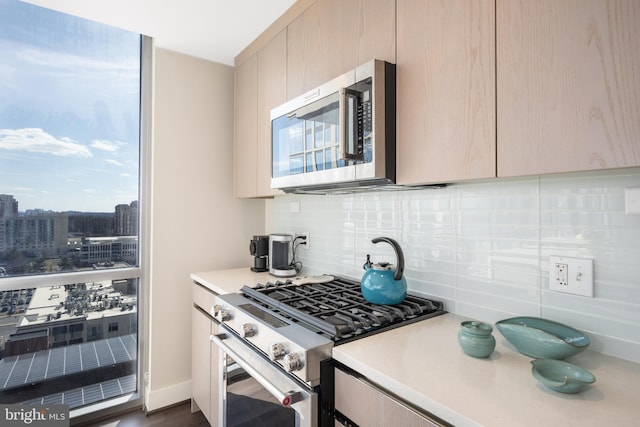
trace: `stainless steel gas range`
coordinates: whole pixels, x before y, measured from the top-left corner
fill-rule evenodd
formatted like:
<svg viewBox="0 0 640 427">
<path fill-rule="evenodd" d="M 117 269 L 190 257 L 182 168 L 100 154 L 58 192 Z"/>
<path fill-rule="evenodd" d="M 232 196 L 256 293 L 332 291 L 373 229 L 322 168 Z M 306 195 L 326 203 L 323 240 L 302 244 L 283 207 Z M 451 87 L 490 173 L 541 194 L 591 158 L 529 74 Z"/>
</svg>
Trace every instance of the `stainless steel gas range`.
<svg viewBox="0 0 640 427">
<path fill-rule="evenodd" d="M 391 306 L 370 304 L 362 296 L 359 282 L 330 276 L 318 276 L 301 280 L 260 284 L 254 287 L 243 287 L 239 293 L 216 296 L 213 315 L 220 324 L 222 332 L 211 337 L 220 350 L 223 362 L 220 369 L 222 404 L 220 425 L 233 426 L 249 425 L 302 426 L 333 425 L 333 382 L 328 368 L 331 364 L 331 350 L 333 346 L 445 313 L 442 302 L 409 295 L 402 303 Z"/>
</svg>

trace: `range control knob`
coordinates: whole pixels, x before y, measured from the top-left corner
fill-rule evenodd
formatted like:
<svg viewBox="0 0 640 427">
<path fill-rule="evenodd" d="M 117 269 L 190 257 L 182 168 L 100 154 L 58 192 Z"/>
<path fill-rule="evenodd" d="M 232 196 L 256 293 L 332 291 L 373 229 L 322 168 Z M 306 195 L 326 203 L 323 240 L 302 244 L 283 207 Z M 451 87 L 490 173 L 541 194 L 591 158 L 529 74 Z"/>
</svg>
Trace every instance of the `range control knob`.
<svg viewBox="0 0 640 427">
<path fill-rule="evenodd" d="M 302 361 L 300 357 L 297 353 L 289 353 L 284 357 L 283 362 L 284 368 L 289 372 L 296 371 L 302 369 L 303 365 Z"/>
<path fill-rule="evenodd" d="M 220 321 L 222 322 L 227 321 L 231 319 L 231 315 L 229 309 L 220 307 L 216 314 L 216 318 Z"/>
<path fill-rule="evenodd" d="M 253 337 L 256 333 L 256 329 L 254 325 L 250 323 L 244 323 L 242 326 L 242 336 L 245 338 Z"/>
<path fill-rule="evenodd" d="M 219 312 L 221 308 L 221 305 L 217 304 L 216 304 L 212 306 L 210 312 L 211 316 L 216 317 L 217 317 Z"/>
<path fill-rule="evenodd" d="M 286 351 L 283 344 L 281 343 L 276 343 L 269 346 L 268 350 L 269 356 L 271 360 L 275 361 L 282 358 L 285 355 Z"/>
</svg>

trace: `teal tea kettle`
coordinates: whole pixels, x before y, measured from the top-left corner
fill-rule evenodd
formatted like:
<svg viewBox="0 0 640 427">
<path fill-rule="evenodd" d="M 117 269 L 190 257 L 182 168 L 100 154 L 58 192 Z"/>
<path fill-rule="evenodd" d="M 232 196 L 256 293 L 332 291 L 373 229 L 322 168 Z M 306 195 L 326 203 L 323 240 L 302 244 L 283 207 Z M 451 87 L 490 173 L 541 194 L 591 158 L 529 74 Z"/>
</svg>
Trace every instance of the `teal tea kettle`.
<svg viewBox="0 0 640 427">
<path fill-rule="evenodd" d="M 397 260 L 397 267 L 391 264 L 384 262 L 373 264 L 370 259 L 370 255 L 367 255 L 366 263 L 362 266 L 366 271 L 361 281 L 361 291 L 365 299 L 369 302 L 376 304 L 392 305 L 402 302 L 406 296 L 407 286 L 406 280 L 403 276 L 404 268 L 404 256 L 402 250 L 396 241 L 387 237 L 377 237 L 372 240 L 372 243 L 386 242 L 393 247 Z"/>
</svg>

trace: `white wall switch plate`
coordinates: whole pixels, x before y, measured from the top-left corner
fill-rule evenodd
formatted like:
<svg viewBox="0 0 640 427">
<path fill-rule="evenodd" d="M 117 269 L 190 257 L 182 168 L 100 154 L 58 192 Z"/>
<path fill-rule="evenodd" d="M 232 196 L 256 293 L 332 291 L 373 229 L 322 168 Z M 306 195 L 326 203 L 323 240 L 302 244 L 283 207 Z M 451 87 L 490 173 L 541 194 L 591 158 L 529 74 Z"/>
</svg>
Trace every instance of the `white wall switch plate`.
<svg viewBox="0 0 640 427">
<path fill-rule="evenodd" d="M 640 214 L 640 188 L 625 188 L 625 214 Z"/>
<path fill-rule="evenodd" d="M 574 258 L 563 256 L 549 256 L 549 288 L 555 291 L 585 296 L 593 297 L 593 259 Z"/>
</svg>

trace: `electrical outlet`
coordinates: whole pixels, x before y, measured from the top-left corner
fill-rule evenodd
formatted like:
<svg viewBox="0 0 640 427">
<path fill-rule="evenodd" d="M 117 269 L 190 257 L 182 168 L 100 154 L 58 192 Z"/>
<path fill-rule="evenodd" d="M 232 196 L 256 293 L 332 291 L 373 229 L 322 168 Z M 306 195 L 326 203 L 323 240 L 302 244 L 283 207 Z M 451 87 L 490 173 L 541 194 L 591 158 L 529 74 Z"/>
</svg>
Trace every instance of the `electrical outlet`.
<svg viewBox="0 0 640 427">
<path fill-rule="evenodd" d="M 296 237 L 297 236 L 304 236 L 305 238 L 303 241 L 306 243 L 304 244 L 300 243 L 300 247 L 304 248 L 305 250 L 309 250 L 310 246 L 310 236 L 309 232 L 303 232 L 301 233 L 297 233 Z"/>
<path fill-rule="evenodd" d="M 551 279 L 554 279 L 556 286 L 564 287 L 568 286 L 568 274 L 567 276 L 568 269 L 568 265 L 563 263 L 556 263 L 552 266 L 553 270 L 554 277 Z"/>
<path fill-rule="evenodd" d="M 560 256 L 549 256 L 549 287 L 551 290 L 578 295 L 593 297 L 593 260 Z"/>
</svg>

